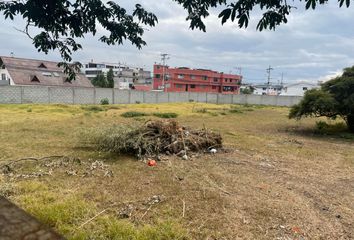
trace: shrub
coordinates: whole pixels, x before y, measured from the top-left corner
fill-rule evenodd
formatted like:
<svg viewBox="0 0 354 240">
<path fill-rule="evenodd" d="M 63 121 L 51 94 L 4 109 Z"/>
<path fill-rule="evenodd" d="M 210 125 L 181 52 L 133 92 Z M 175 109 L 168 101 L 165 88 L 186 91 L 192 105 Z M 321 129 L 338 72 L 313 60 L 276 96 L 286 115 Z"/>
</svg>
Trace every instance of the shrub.
<svg viewBox="0 0 354 240">
<path fill-rule="evenodd" d="M 27 109 L 27 112 L 32 112 L 32 108 L 28 108 L 30 109 Z"/>
<path fill-rule="evenodd" d="M 153 117 L 154 116 L 161 118 L 177 118 L 178 116 L 178 114 L 176 113 L 170 112 L 166 112 L 168 113 L 153 113 Z"/>
<path fill-rule="evenodd" d="M 343 132 L 345 132 L 347 129 L 346 123 L 340 122 L 333 124 L 328 124 L 327 122 L 321 121 L 317 121 L 316 124 L 315 129 L 315 133 L 320 134 L 327 135 Z"/>
<path fill-rule="evenodd" d="M 101 99 L 100 104 L 103 105 L 109 105 L 109 101 L 108 98 L 103 98 L 105 99 Z"/>
<path fill-rule="evenodd" d="M 128 118 L 140 117 L 147 116 L 148 116 L 148 114 L 143 112 L 133 111 L 129 111 L 127 112 L 126 112 L 120 115 L 123 117 Z"/>
</svg>

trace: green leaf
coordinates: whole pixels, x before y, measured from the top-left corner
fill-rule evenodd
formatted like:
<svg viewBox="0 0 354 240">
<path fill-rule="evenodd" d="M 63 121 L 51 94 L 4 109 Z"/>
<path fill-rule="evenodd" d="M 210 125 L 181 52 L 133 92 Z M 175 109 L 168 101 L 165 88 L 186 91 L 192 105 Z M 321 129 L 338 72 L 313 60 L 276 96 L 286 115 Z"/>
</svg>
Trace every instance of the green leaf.
<svg viewBox="0 0 354 240">
<path fill-rule="evenodd" d="M 224 24 L 230 17 L 232 10 L 228 8 L 226 9 L 225 9 L 220 13 L 218 17 L 221 18 L 222 18 L 222 24 Z"/>
</svg>

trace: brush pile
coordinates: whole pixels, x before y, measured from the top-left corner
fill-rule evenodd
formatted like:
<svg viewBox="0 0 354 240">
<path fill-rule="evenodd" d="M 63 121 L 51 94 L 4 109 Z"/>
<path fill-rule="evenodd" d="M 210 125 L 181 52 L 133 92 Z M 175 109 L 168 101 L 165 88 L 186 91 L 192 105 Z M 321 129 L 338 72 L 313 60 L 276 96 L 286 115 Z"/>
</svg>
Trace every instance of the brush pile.
<svg viewBox="0 0 354 240">
<path fill-rule="evenodd" d="M 177 155 L 185 158 L 189 153 L 196 152 L 205 152 L 212 148 L 222 148 L 222 140 L 221 135 L 213 132 L 205 128 L 201 129 L 192 129 L 184 126 L 180 126 L 177 121 L 171 120 L 169 121 L 150 121 L 141 126 L 136 126 L 118 125 L 108 129 L 102 130 L 98 133 L 94 134 L 90 141 L 94 145 L 101 151 L 123 154 L 131 154 L 136 156 L 140 159 L 146 157 L 155 157 L 162 154 L 171 155 Z"/>
</svg>

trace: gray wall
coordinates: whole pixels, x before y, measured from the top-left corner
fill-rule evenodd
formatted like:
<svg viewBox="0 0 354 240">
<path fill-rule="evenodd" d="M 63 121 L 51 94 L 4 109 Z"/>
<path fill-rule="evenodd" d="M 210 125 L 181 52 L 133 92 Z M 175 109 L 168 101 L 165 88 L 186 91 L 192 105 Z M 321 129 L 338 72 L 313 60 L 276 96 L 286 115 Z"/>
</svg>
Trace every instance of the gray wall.
<svg viewBox="0 0 354 240">
<path fill-rule="evenodd" d="M 302 97 L 296 96 L 275 96 L 253 95 L 229 95 L 210 93 L 203 93 L 173 92 L 169 93 L 157 92 L 146 92 L 123 90 L 114 89 L 92 88 L 66 87 L 29 86 L 0 86 L 0 103 L 4 104 L 9 103 L 53 103 L 76 104 L 99 104 L 102 99 L 107 98 L 111 104 L 149 103 L 185 102 L 203 102 L 221 104 L 252 104 L 263 105 L 286 106 L 291 106 L 299 102 Z"/>
</svg>

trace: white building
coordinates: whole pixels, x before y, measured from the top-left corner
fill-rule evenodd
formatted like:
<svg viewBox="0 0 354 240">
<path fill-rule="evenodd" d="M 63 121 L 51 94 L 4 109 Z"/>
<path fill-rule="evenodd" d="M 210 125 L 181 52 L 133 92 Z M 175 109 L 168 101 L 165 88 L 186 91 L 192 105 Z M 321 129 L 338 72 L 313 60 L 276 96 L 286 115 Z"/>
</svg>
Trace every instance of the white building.
<svg viewBox="0 0 354 240">
<path fill-rule="evenodd" d="M 303 81 L 295 83 L 285 85 L 280 95 L 287 96 L 304 96 L 304 93 L 308 90 L 321 87 L 317 84 Z"/>
<path fill-rule="evenodd" d="M 260 95 L 280 95 L 282 91 L 283 87 L 283 85 L 264 84 L 261 84 L 257 85 L 253 85 L 254 90 L 253 94 Z"/>
<path fill-rule="evenodd" d="M 128 89 L 135 88 L 132 86 L 141 85 L 151 85 L 152 81 L 151 72 L 147 71 L 142 68 L 133 68 L 119 64 L 113 64 L 99 63 L 89 62 L 91 63 L 84 64 L 84 68 L 82 70 L 86 77 L 91 80 L 99 74 L 107 74 L 110 69 L 114 70 L 113 71 L 115 85 L 114 83 L 114 88 L 124 89 Z"/>
</svg>

